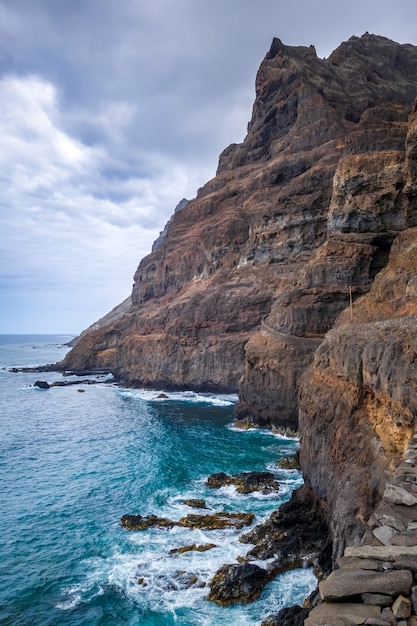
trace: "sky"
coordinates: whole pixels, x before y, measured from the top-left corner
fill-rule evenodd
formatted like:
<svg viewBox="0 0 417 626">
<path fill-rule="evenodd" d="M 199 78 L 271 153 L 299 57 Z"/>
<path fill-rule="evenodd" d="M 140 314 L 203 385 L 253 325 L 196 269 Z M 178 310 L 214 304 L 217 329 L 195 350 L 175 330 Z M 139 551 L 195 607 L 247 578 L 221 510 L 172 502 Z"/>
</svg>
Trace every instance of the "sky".
<svg viewBox="0 0 417 626">
<path fill-rule="evenodd" d="M 228 144 L 243 141 L 253 105 L 256 72 L 274 37 L 289 45 L 315 45 L 319 57 L 327 57 L 341 42 L 367 31 L 404 43 L 417 44 L 417 0 L 351 0 L 339 3 L 332 0 L 45 0 L 0 0 L 0 333 L 79 333 L 130 295 L 135 270 L 182 198 L 194 198 L 198 189 L 215 175 L 219 154 Z"/>
</svg>

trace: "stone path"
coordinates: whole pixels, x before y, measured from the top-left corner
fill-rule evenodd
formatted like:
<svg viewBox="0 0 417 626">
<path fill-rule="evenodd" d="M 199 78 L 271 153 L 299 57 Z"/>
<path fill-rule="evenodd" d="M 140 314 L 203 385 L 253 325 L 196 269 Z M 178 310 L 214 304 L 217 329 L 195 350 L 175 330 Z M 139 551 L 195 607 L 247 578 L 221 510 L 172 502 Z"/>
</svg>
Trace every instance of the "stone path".
<svg viewBox="0 0 417 626">
<path fill-rule="evenodd" d="M 297 346 L 302 345 L 315 349 L 323 342 L 324 334 L 317 337 L 304 337 L 296 335 L 292 335 L 287 333 L 283 333 L 275 329 L 268 324 L 264 318 L 261 323 L 261 332 L 263 331 L 274 340 L 280 343 L 285 343 Z"/>
<path fill-rule="evenodd" d="M 368 528 L 359 546 L 347 547 L 342 558 L 338 562 L 339 569 L 333 571 L 327 579 L 319 583 L 321 603 L 311 611 L 309 616 L 305 621 L 305 626 L 346 626 L 354 624 L 364 624 L 372 626 L 417 626 L 417 434 L 410 442 L 404 459 L 391 482 L 387 484 L 381 503 L 368 521 Z"/>
</svg>

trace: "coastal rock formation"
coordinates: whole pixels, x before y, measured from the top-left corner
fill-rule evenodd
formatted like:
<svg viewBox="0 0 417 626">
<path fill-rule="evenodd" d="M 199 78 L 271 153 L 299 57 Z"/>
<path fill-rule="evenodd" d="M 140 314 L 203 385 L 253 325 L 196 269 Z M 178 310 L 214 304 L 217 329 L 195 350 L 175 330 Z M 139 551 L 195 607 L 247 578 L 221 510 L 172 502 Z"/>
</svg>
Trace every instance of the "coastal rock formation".
<svg viewBox="0 0 417 626">
<path fill-rule="evenodd" d="M 397 235 L 392 245 L 387 265 L 376 277 L 369 292 L 341 314 L 315 354 L 313 363 L 303 375 L 300 390 L 300 429 L 302 433 L 300 459 L 306 483 L 323 505 L 333 536 L 333 563 L 335 568 L 358 570 L 351 574 L 334 572 L 328 583 L 321 585 L 322 602 L 305 624 L 342 623 L 329 601 L 334 601 L 337 586 L 343 587 L 344 615 L 357 616 L 367 610 L 363 605 L 382 608 L 375 617 L 396 625 L 405 606 L 411 606 L 416 581 L 416 528 L 417 492 L 415 471 L 417 460 L 416 418 L 417 410 L 417 296 L 414 285 L 417 266 L 417 228 L 410 228 Z M 409 213 L 417 209 L 414 176 L 417 116 L 415 107 L 410 120 L 404 181 Z M 354 587 L 348 585 L 346 578 L 363 579 L 362 569 L 385 573 L 382 579 L 369 577 L 370 588 L 361 587 L 362 597 L 358 598 Z M 405 588 L 398 589 L 386 573 L 401 571 Z M 389 590 L 382 590 L 381 584 L 388 584 Z"/>
<path fill-rule="evenodd" d="M 244 142 L 229 146 L 220 156 L 217 173 L 188 204 L 174 214 L 160 242 L 141 263 L 135 275 L 131 308 L 116 321 L 85 334 L 59 366 L 70 371 L 111 370 L 117 379 L 134 386 L 236 391 L 243 373 L 237 419 L 251 423 L 297 428 L 297 387 L 303 370 L 311 363 L 315 348 L 348 303 L 351 289 L 355 298 L 368 290 L 376 273 L 384 266 L 395 233 L 413 225 L 415 217 L 407 208 L 407 200 L 416 190 L 403 184 L 408 112 L 416 95 L 417 48 L 398 44 L 382 37 L 366 34 L 343 43 L 327 60 L 319 59 L 313 47 L 290 47 L 275 39 L 258 72 L 253 113 Z"/>
<path fill-rule="evenodd" d="M 344 133 L 342 153 L 334 170 L 328 208 L 325 218 L 326 239 L 299 268 L 292 288 L 288 288 L 275 299 L 268 317 L 262 322 L 260 330 L 251 337 L 247 344 L 244 374 L 239 393 L 240 400 L 237 411 L 238 420 L 260 425 L 284 426 L 296 428 L 298 423 L 298 389 L 302 373 L 309 364 L 324 335 L 334 324 L 339 314 L 353 301 L 368 291 L 378 273 L 385 267 L 392 243 L 397 233 L 417 224 L 415 200 L 416 146 L 416 113 L 407 118 L 408 108 L 390 102 L 383 105 L 375 105 L 364 110 L 354 127 Z"/>
<path fill-rule="evenodd" d="M 230 476 L 222 472 L 213 474 L 208 477 L 206 483 L 209 487 L 218 488 L 228 485 L 234 485 L 238 493 L 247 494 L 257 491 L 263 494 L 267 494 L 279 491 L 279 484 L 272 472 L 266 472 L 253 471 L 251 472 L 244 472 Z"/>
</svg>

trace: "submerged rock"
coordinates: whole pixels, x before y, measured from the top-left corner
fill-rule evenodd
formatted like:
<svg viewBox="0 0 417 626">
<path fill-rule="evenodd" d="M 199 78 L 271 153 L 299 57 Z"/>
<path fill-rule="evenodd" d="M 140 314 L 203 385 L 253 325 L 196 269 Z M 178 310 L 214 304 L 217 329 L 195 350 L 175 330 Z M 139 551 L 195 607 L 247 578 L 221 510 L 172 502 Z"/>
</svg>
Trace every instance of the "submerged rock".
<svg viewBox="0 0 417 626">
<path fill-rule="evenodd" d="M 206 483 L 209 487 L 216 488 L 231 484 L 235 486 L 237 491 L 242 494 L 248 494 L 257 491 L 266 494 L 279 490 L 279 484 L 274 475 L 269 472 L 262 472 L 255 471 L 251 472 L 244 472 L 232 475 L 228 475 L 223 472 L 213 474 L 208 477 Z"/>
<path fill-rule="evenodd" d="M 210 584 L 210 592 L 206 598 L 222 606 L 226 606 L 237 603 L 244 604 L 250 603 L 260 597 L 263 588 L 268 580 L 268 576 L 267 571 L 254 564 L 248 563 L 243 564 L 225 565 L 220 568 L 216 573 Z"/>
<path fill-rule="evenodd" d="M 200 499 L 186 499 L 188 500 L 184 500 L 183 504 L 193 508 L 198 508 L 204 509 L 208 508 L 204 500 Z"/>
<path fill-rule="evenodd" d="M 203 552 L 207 551 L 216 547 L 218 545 L 211 543 L 208 544 L 199 545 L 193 544 L 189 545 L 180 547 L 181 548 L 175 548 L 170 550 L 170 554 L 181 554 L 192 551 Z"/>
</svg>

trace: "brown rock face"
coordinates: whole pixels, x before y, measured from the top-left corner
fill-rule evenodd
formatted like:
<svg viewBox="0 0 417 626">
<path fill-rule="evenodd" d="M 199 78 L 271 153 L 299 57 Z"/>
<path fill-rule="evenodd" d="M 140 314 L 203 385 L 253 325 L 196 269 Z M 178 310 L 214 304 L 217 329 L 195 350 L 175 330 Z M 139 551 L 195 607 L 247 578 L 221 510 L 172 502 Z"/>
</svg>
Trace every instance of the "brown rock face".
<svg viewBox="0 0 417 626">
<path fill-rule="evenodd" d="M 352 311 L 343 313 L 314 356 L 314 362 L 303 376 L 300 392 L 300 428 L 302 432 L 300 458 L 306 482 L 326 505 L 335 538 L 335 559 L 341 554 L 345 545 L 354 543 L 365 531 L 364 525 L 382 496 L 386 481 L 404 457 L 406 447 L 414 432 L 417 409 L 417 372 L 415 365 L 417 350 L 417 299 L 412 286 L 417 266 L 417 229 L 413 228 L 398 235 L 393 244 L 388 264 L 378 275 L 369 293 L 353 304 Z"/>
<path fill-rule="evenodd" d="M 385 485 L 403 458 L 414 431 L 417 411 L 417 371 L 414 366 L 417 350 L 417 293 L 415 288 L 417 264 L 417 228 L 409 228 L 396 235 L 390 251 L 388 263 L 376 276 L 368 294 L 358 299 L 340 315 L 314 356 L 314 362 L 303 375 L 300 391 L 300 428 L 302 432 L 300 458 L 306 482 L 326 505 L 334 537 L 334 559 L 341 555 L 345 545 L 355 544 L 365 531 L 365 524 L 386 490 Z M 414 105 L 410 118 L 401 182 L 402 189 L 397 219 L 413 223 L 417 206 L 415 188 L 417 133 L 417 110 Z M 399 526 L 388 510 L 381 520 L 382 530 L 405 531 L 408 521 Z M 352 202 L 346 203 L 339 213 L 341 221 L 351 210 Z M 382 542 L 392 540 L 379 529 L 374 534 Z M 390 499 L 396 504 L 401 494 L 395 492 Z M 413 475 L 407 476 L 407 480 L 413 480 Z"/>
<path fill-rule="evenodd" d="M 393 97 L 387 72 L 381 73 L 389 82 L 374 84 L 368 71 L 365 85 L 362 79 L 348 90 L 353 99 L 340 95 L 339 105 L 350 102 L 353 108 L 344 114 L 344 119 L 354 119 L 356 123 L 346 127 L 337 144 L 338 152 L 330 151 L 323 160 L 327 164 L 332 161 L 332 184 L 321 191 L 316 188 L 317 209 L 322 209 L 321 218 L 325 223 L 325 240 L 316 239 L 316 248 L 309 252 L 303 247 L 304 255 L 292 264 L 292 284 L 282 288 L 273 302 L 269 316 L 262 324 L 260 331 L 252 335 L 245 347 L 246 356 L 237 409 L 237 419 L 259 425 L 298 428 L 298 389 L 301 375 L 310 363 L 321 338 L 333 325 L 339 314 L 345 309 L 344 320 L 350 316 L 349 303 L 368 291 L 375 277 L 386 264 L 392 242 L 398 232 L 417 224 L 416 207 L 416 114 L 407 117 L 408 108 Z M 358 41 L 354 38 L 339 48 L 328 60 L 338 64 L 338 71 L 345 72 L 346 81 L 352 80 L 351 72 L 354 62 L 363 69 L 365 42 L 374 41 L 375 64 L 381 63 L 383 40 L 365 37 Z M 409 296 L 415 287 L 410 268 L 407 275 Z M 352 57 L 342 60 L 345 45 L 351 52 Z M 374 99 L 365 106 L 365 92 Z M 319 160 L 312 169 L 317 169 L 323 161 Z M 303 177 L 312 176 L 311 168 Z M 391 98 L 383 104 L 380 98 Z M 369 72 L 370 58 L 366 61 Z"/>
<path fill-rule="evenodd" d="M 297 427 L 297 385 L 321 338 L 348 303 L 351 288 L 355 298 L 367 291 L 376 273 L 386 264 L 389 248 L 395 233 L 414 224 L 416 217 L 409 204 L 417 192 L 412 176 L 416 168 L 412 136 L 407 140 L 408 158 L 405 149 L 409 111 L 416 94 L 417 48 L 367 34 L 342 44 L 326 61 L 318 58 L 313 47 L 287 47 L 275 39 L 259 70 L 256 81 L 256 98 L 247 136 L 242 144 L 229 146 L 220 157 L 217 175 L 200 190 L 196 198 L 174 214 L 158 247 L 142 261 L 136 273 L 130 310 L 121 318 L 84 336 L 61 364 L 66 370 L 111 369 L 118 379 L 133 385 L 236 391 L 243 373 L 237 418 L 250 422 Z"/>
</svg>

